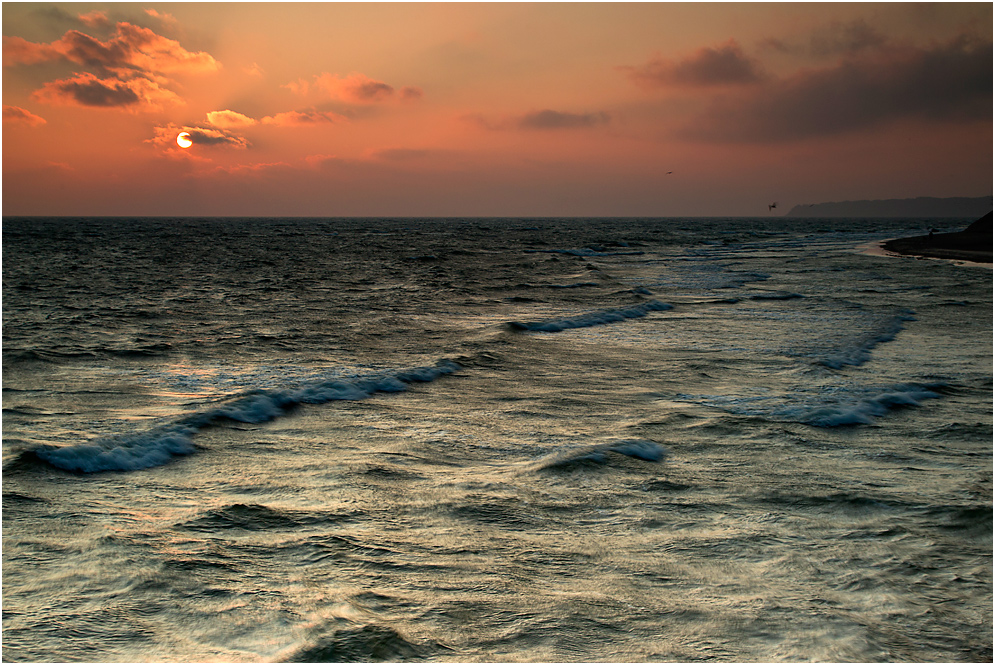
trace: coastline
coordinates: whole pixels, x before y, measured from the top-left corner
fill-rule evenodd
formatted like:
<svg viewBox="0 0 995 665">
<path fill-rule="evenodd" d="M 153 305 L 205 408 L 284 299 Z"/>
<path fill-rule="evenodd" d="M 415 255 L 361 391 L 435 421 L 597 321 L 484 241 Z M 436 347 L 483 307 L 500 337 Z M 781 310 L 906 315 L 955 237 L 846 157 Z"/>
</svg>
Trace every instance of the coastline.
<svg viewBox="0 0 995 665">
<path fill-rule="evenodd" d="M 992 265 L 993 259 L 992 213 L 990 213 L 969 226 L 966 230 L 958 232 L 899 238 L 884 241 L 880 246 L 882 250 L 895 254 L 923 258 L 934 258 Z"/>
<path fill-rule="evenodd" d="M 891 254 L 917 258 L 931 258 L 991 265 L 993 264 L 993 253 L 991 247 L 992 239 L 975 236 L 969 240 L 965 240 L 961 246 L 943 245 L 934 242 L 940 236 L 918 236 L 914 237 L 890 239 L 879 244 L 881 249 Z M 986 241 L 988 246 L 988 250 L 976 249 L 980 246 L 984 247 Z M 960 235 L 962 234 L 944 234 L 945 236 Z"/>
</svg>

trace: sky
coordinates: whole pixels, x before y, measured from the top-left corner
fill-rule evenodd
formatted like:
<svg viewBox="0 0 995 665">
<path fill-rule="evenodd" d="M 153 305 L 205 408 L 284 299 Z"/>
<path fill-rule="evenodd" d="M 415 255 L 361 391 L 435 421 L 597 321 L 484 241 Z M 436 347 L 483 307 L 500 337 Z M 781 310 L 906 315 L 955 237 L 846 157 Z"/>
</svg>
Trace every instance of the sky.
<svg viewBox="0 0 995 665">
<path fill-rule="evenodd" d="M 993 3 L 2 3 L 3 23 L 3 215 L 242 216 L 767 216 L 801 204 L 848 200 L 991 195 L 993 176 Z"/>
</svg>

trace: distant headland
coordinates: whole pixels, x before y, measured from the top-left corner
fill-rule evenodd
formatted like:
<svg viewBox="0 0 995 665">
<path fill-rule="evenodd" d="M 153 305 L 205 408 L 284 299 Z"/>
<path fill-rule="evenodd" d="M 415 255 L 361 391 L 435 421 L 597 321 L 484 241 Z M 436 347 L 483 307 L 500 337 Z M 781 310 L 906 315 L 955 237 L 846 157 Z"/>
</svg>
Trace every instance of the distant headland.
<svg viewBox="0 0 995 665">
<path fill-rule="evenodd" d="M 993 209 L 993 196 L 980 197 L 958 197 L 946 198 L 924 197 L 905 199 L 871 200 L 847 201 L 797 205 L 790 209 L 786 216 L 791 217 L 898 217 L 921 218 L 976 218 L 985 214 Z"/>
<path fill-rule="evenodd" d="M 881 245 L 884 250 L 904 255 L 968 261 L 979 263 L 993 263 L 993 214 L 989 211 L 986 215 L 975 221 L 962 231 L 950 233 L 935 233 L 931 230 L 929 235 L 889 240 Z"/>
</svg>

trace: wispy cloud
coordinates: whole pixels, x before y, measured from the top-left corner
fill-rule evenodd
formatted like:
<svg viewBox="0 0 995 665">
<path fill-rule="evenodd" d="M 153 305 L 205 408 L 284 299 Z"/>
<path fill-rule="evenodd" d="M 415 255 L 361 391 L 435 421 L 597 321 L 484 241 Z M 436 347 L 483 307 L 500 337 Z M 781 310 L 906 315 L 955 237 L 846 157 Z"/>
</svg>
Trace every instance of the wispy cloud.
<svg viewBox="0 0 995 665">
<path fill-rule="evenodd" d="M 523 129 L 537 129 L 541 130 L 552 129 L 565 129 L 588 128 L 608 124 L 610 117 L 606 112 L 586 113 L 579 113 L 562 112 L 547 109 L 527 114 L 518 119 L 517 126 Z"/>
<path fill-rule="evenodd" d="M 46 124 L 45 119 L 25 109 L 17 106 L 3 105 L 3 122 L 8 123 L 20 124 L 34 127 Z"/>
<path fill-rule="evenodd" d="M 507 130 L 550 130 L 591 129 L 609 124 L 611 120 L 610 115 L 603 111 L 579 113 L 546 109 L 518 115 L 495 118 L 479 113 L 466 114 L 460 117 L 464 121 L 485 129 L 498 131 Z"/>
<path fill-rule="evenodd" d="M 207 113 L 207 120 L 211 125 L 221 128 L 230 128 L 251 126 L 257 124 L 258 121 L 246 115 L 230 110 L 224 110 L 220 111 L 212 111 Z"/>
<path fill-rule="evenodd" d="M 343 77 L 325 72 L 314 77 L 313 81 L 299 79 L 284 86 L 297 94 L 304 95 L 311 95 L 354 104 L 372 104 L 388 102 L 395 99 L 408 100 L 417 100 L 423 96 L 423 90 L 410 86 L 404 86 L 399 91 L 387 83 L 373 79 L 364 74 L 355 72 Z"/>
<path fill-rule="evenodd" d="M 320 111 L 313 109 L 283 112 L 257 119 L 245 115 L 231 110 L 213 111 L 207 113 L 207 122 L 215 127 L 226 129 L 241 128 L 262 124 L 289 127 L 348 122 L 348 118 L 329 111 Z"/>
<path fill-rule="evenodd" d="M 215 168 L 213 173 L 234 176 L 265 177 L 277 173 L 292 173 L 298 169 L 292 165 L 286 162 L 274 162 L 270 163 L 265 163 L 243 164 L 232 166 L 220 166 Z"/>
<path fill-rule="evenodd" d="M 769 38 L 761 42 L 761 48 L 797 55 L 816 57 L 829 57 L 843 55 L 852 55 L 864 50 L 884 46 L 888 40 L 882 33 L 860 18 L 849 22 L 836 21 L 815 27 L 807 36 L 800 39 L 787 39 Z"/>
<path fill-rule="evenodd" d="M 692 54 L 679 60 L 670 60 L 657 56 L 638 66 L 622 66 L 618 68 L 637 84 L 647 87 L 687 86 L 694 87 L 741 85 L 758 83 L 765 79 L 765 75 L 759 61 L 746 55 L 733 39 L 718 47 L 702 47 Z"/>
<path fill-rule="evenodd" d="M 176 18 L 170 14 L 158 12 L 154 9 L 149 8 L 144 10 L 147 15 L 157 20 L 164 25 L 176 25 L 178 22 Z"/>
<path fill-rule="evenodd" d="M 102 28 L 110 25 L 110 21 L 105 12 L 99 11 L 93 11 L 86 14 L 80 14 L 78 17 L 79 21 L 92 28 Z"/>
<path fill-rule="evenodd" d="M 261 123 L 282 126 L 303 126 L 319 124 L 336 123 L 348 122 L 348 118 L 332 112 L 311 110 L 284 112 L 262 118 Z"/>
</svg>

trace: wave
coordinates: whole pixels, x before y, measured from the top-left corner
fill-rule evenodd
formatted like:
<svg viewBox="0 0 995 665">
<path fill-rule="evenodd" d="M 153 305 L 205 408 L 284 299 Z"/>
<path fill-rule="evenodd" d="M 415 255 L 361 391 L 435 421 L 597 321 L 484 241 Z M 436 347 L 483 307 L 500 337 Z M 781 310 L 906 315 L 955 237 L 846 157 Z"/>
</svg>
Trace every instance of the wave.
<svg viewBox="0 0 995 665">
<path fill-rule="evenodd" d="M 439 647 L 433 643 L 419 644 L 407 640 L 391 627 L 368 624 L 364 626 L 332 629 L 330 633 L 317 637 L 309 644 L 300 647 L 283 658 L 284 662 L 322 662 L 326 663 L 345 662 L 396 662 L 426 659 L 431 651 Z"/>
<path fill-rule="evenodd" d="M 754 271 L 734 270 L 729 263 L 717 263 L 711 256 L 696 256 L 692 255 L 683 258 L 677 263 L 672 264 L 668 272 L 660 276 L 657 285 L 692 292 L 710 292 L 740 289 L 748 284 L 768 281 L 772 278 L 772 274 Z"/>
<path fill-rule="evenodd" d="M 524 253 L 540 253 L 563 254 L 572 256 L 587 257 L 618 256 L 636 256 L 646 254 L 642 251 L 608 251 L 603 248 L 587 248 L 578 249 L 526 249 Z"/>
<path fill-rule="evenodd" d="M 4 357 L 12 362 L 23 361 L 40 361 L 53 363 L 66 360 L 89 359 L 94 359 L 106 356 L 126 358 L 135 357 L 151 357 L 164 356 L 171 352 L 172 344 L 161 343 L 136 344 L 132 346 L 96 346 L 92 348 L 86 348 L 77 346 L 71 347 L 36 348 L 4 348 Z"/>
<path fill-rule="evenodd" d="M 88 443 L 62 447 L 42 445 L 24 453 L 50 465 L 70 472 L 89 473 L 108 471 L 130 471 L 163 465 L 176 457 L 190 455 L 198 450 L 192 439 L 199 430 L 231 421 L 256 424 L 271 421 L 301 404 L 320 404 L 338 400 L 362 400 L 376 393 L 402 392 L 412 383 L 429 382 L 458 370 L 459 366 L 452 361 L 444 360 L 431 367 L 422 367 L 349 380 L 323 380 L 291 389 L 259 390 L 237 397 L 222 406 L 188 416 L 176 422 L 135 434 L 103 439 Z"/>
<path fill-rule="evenodd" d="M 758 301 L 771 300 L 785 300 L 800 299 L 806 297 L 801 294 L 793 292 L 782 292 L 768 292 L 755 294 L 747 297 L 750 300 Z"/>
<path fill-rule="evenodd" d="M 890 390 L 854 403 L 824 407 L 802 414 L 800 420 L 809 425 L 820 427 L 833 427 L 871 424 L 875 419 L 884 415 L 893 410 L 918 406 L 922 400 L 936 398 L 941 396 L 935 389 L 943 387 L 939 384 L 928 386 L 911 384 L 895 386 Z"/>
<path fill-rule="evenodd" d="M 905 310 L 881 324 L 878 328 L 866 337 L 856 340 L 853 345 L 820 359 L 817 363 L 831 369 L 840 369 L 846 366 L 859 366 L 870 360 L 873 349 L 880 344 L 892 341 L 904 328 L 904 322 L 916 320 L 911 310 Z"/>
<path fill-rule="evenodd" d="M 512 330 L 542 332 L 558 332 L 569 329 L 596 326 L 645 316 L 651 311 L 664 311 L 673 309 L 673 306 L 656 300 L 652 300 L 630 308 L 611 310 L 602 310 L 574 317 L 531 322 L 509 322 L 508 325 Z"/>
<path fill-rule="evenodd" d="M 560 470 L 572 468 L 578 466 L 588 466 L 594 464 L 603 464 L 609 461 L 608 453 L 613 452 L 645 461 L 658 462 L 664 459 L 667 455 L 666 449 L 654 441 L 642 439 L 629 439 L 608 443 L 572 448 L 554 453 L 541 460 L 536 468 L 538 470 Z"/>
<path fill-rule="evenodd" d="M 548 288 L 553 289 L 571 289 L 593 287 L 597 287 L 600 285 L 596 282 L 578 282 L 580 283 L 562 284 L 552 284 L 548 285 Z"/>
<path fill-rule="evenodd" d="M 329 513 L 325 514 L 298 510 L 281 510 L 258 504 L 246 504 L 236 503 L 210 510 L 187 522 L 177 525 L 182 530 L 213 533 L 221 533 L 235 529 L 249 531 L 280 530 L 296 530 L 310 525 L 338 523 L 352 519 L 352 515 Z"/>
<path fill-rule="evenodd" d="M 920 384 L 912 383 L 885 387 L 848 389 L 846 393 L 852 395 L 851 400 L 837 399 L 828 403 L 824 396 L 815 395 L 803 388 L 792 394 L 718 395 L 699 395 L 679 394 L 674 397 L 678 401 L 699 404 L 741 416 L 761 418 L 774 422 L 794 422 L 825 428 L 867 425 L 895 410 L 920 406 L 922 400 L 939 398 L 948 386 L 942 383 Z"/>
</svg>

